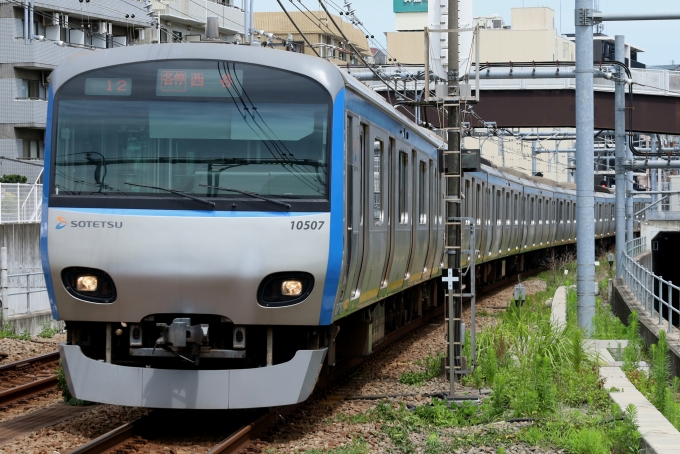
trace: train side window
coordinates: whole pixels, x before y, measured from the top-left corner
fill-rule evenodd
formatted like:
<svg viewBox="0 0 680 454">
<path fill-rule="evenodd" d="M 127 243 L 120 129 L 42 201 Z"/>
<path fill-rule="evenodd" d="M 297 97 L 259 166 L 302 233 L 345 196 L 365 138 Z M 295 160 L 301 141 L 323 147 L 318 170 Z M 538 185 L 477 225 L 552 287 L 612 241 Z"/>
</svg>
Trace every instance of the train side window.
<svg viewBox="0 0 680 454">
<path fill-rule="evenodd" d="M 383 219 L 383 196 L 382 185 L 383 181 L 382 177 L 384 173 L 384 144 L 382 140 L 376 139 L 374 142 L 373 169 L 373 203 L 374 219 L 375 225 L 382 225 Z"/>
<path fill-rule="evenodd" d="M 427 220 L 426 193 L 427 167 L 425 161 L 419 161 L 419 192 L 418 196 L 419 223 L 422 224 L 426 224 Z"/>
<path fill-rule="evenodd" d="M 562 220 L 563 216 L 564 202 L 562 201 L 560 201 L 558 206 L 557 217 L 557 222 L 558 224 L 562 224 L 563 222 Z"/>
<path fill-rule="evenodd" d="M 407 199 L 408 195 L 407 181 L 408 169 L 408 156 L 405 152 L 400 152 L 399 155 L 398 180 L 398 194 L 399 224 L 408 224 L 408 203 Z"/>
<path fill-rule="evenodd" d="M 530 209 L 529 218 L 530 222 L 532 225 L 535 224 L 534 211 L 534 201 L 535 201 L 533 197 L 531 197 L 530 200 Z"/>
<path fill-rule="evenodd" d="M 543 201 L 544 200 L 540 199 L 538 201 L 538 206 L 537 215 L 538 223 L 539 225 L 543 223 L 542 216 Z"/>
<path fill-rule="evenodd" d="M 514 225 L 518 225 L 519 217 L 520 219 L 519 204 L 519 199 L 518 194 L 514 194 L 514 202 L 513 217 Z"/>
</svg>

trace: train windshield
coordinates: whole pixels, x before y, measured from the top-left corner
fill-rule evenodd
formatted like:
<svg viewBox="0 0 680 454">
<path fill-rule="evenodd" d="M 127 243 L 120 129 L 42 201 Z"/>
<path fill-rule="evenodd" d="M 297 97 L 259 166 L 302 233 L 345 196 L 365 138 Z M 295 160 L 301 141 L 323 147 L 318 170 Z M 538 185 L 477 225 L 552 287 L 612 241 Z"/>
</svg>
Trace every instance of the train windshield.
<svg viewBox="0 0 680 454">
<path fill-rule="evenodd" d="M 63 85 L 55 96 L 55 125 L 52 147 L 52 196 L 65 204 L 84 199 L 87 206 L 105 206 L 112 201 L 119 207 L 155 206 L 177 200 L 177 192 L 205 198 L 227 207 L 236 199 L 246 199 L 261 206 L 267 200 L 245 197 L 244 191 L 268 198 L 308 201 L 328 201 L 331 97 L 321 85 L 305 77 L 276 69 L 240 63 L 211 61 L 174 60 L 149 62 L 110 67 L 82 74 Z"/>
</svg>

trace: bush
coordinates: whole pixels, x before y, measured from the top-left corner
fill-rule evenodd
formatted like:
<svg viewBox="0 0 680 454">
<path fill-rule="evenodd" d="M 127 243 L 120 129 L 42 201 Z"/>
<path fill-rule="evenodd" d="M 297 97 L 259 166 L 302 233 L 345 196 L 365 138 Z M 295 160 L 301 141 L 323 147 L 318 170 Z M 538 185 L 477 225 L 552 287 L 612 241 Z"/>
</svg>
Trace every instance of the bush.
<svg viewBox="0 0 680 454">
<path fill-rule="evenodd" d="M 0 177 L 0 183 L 26 183 L 27 181 L 27 177 L 21 175 L 15 174 L 12 174 L 8 175 L 2 175 L 2 177 Z"/>
</svg>

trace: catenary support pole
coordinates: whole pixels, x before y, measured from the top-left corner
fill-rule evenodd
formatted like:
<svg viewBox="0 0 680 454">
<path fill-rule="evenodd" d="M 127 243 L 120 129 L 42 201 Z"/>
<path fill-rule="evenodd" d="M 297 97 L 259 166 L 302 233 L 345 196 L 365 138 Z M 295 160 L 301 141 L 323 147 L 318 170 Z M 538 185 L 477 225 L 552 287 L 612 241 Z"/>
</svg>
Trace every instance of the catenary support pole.
<svg viewBox="0 0 680 454">
<path fill-rule="evenodd" d="M 578 326 L 590 334 L 592 326 L 592 319 L 595 313 L 595 269 L 594 196 L 593 166 L 594 130 L 593 29 L 592 20 L 589 16 L 593 10 L 593 0 L 576 0 L 576 19 L 575 30 L 576 52 L 576 170 L 577 200 L 577 272 Z"/>
<path fill-rule="evenodd" d="M 249 0 L 243 0 L 244 20 L 244 33 L 243 40 L 244 44 L 248 42 L 249 40 L 249 17 L 248 4 Z"/>
<path fill-rule="evenodd" d="M 461 167 L 461 137 L 459 75 L 459 67 L 458 0 L 450 0 L 448 4 L 448 26 L 450 30 L 448 37 L 448 91 L 446 105 L 448 110 L 447 137 L 447 150 L 445 154 L 446 216 L 446 246 L 448 261 L 448 268 L 458 271 L 460 277 L 462 233 L 460 217 L 462 168 Z M 455 395 L 455 384 L 456 372 L 462 369 L 462 343 L 461 329 L 462 307 L 462 287 L 458 285 L 448 292 L 447 302 L 448 326 L 448 348 L 450 391 L 451 398 Z"/>
<path fill-rule="evenodd" d="M 616 274 L 617 278 L 620 278 L 623 271 L 623 257 L 626 240 L 626 202 L 625 198 L 626 184 L 626 173 L 623 167 L 623 162 L 626 156 L 627 143 L 625 125 L 625 83 L 622 79 L 623 74 L 623 70 L 619 67 L 619 79 L 615 83 L 615 139 L 616 143 L 615 176 L 616 193 L 615 204 L 615 217 L 616 265 L 617 263 Z M 615 60 L 620 62 L 625 63 L 625 51 L 624 36 L 620 35 L 615 35 Z"/>
<path fill-rule="evenodd" d="M 250 5 L 249 12 L 250 16 L 249 21 L 250 25 L 249 36 L 249 42 L 253 43 L 254 37 L 254 26 L 255 28 L 254 21 L 254 0 L 250 0 Z"/>
<path fill-rule="evenodd" d="M 533 141 L 531 145 L 532 145 L 532 152 L 531 156 L 532 156 L 531 160 L 532 166 L 532 176 L 535 176 L 537 172 L 537 142 Z"/>
</svg>

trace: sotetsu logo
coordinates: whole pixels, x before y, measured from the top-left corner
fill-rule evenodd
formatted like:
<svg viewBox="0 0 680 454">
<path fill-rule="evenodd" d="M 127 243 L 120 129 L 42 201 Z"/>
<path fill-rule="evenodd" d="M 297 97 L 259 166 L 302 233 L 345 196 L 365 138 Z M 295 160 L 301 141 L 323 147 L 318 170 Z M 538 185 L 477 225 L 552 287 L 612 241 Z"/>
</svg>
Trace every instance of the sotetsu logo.
<svg viewBox="0 0 680 454">
<path fill-rule="evenodd" d="M 111 221 L 77 221 L 73 220 L 69 222 L 63 217 L 60 216 L 56 218 L 59 222 L 56 226 L 57 231 L 69 226 L 72 228 L 91 228 L 102 229 L 123 228 L 123 222 Z"/>
</svg>

